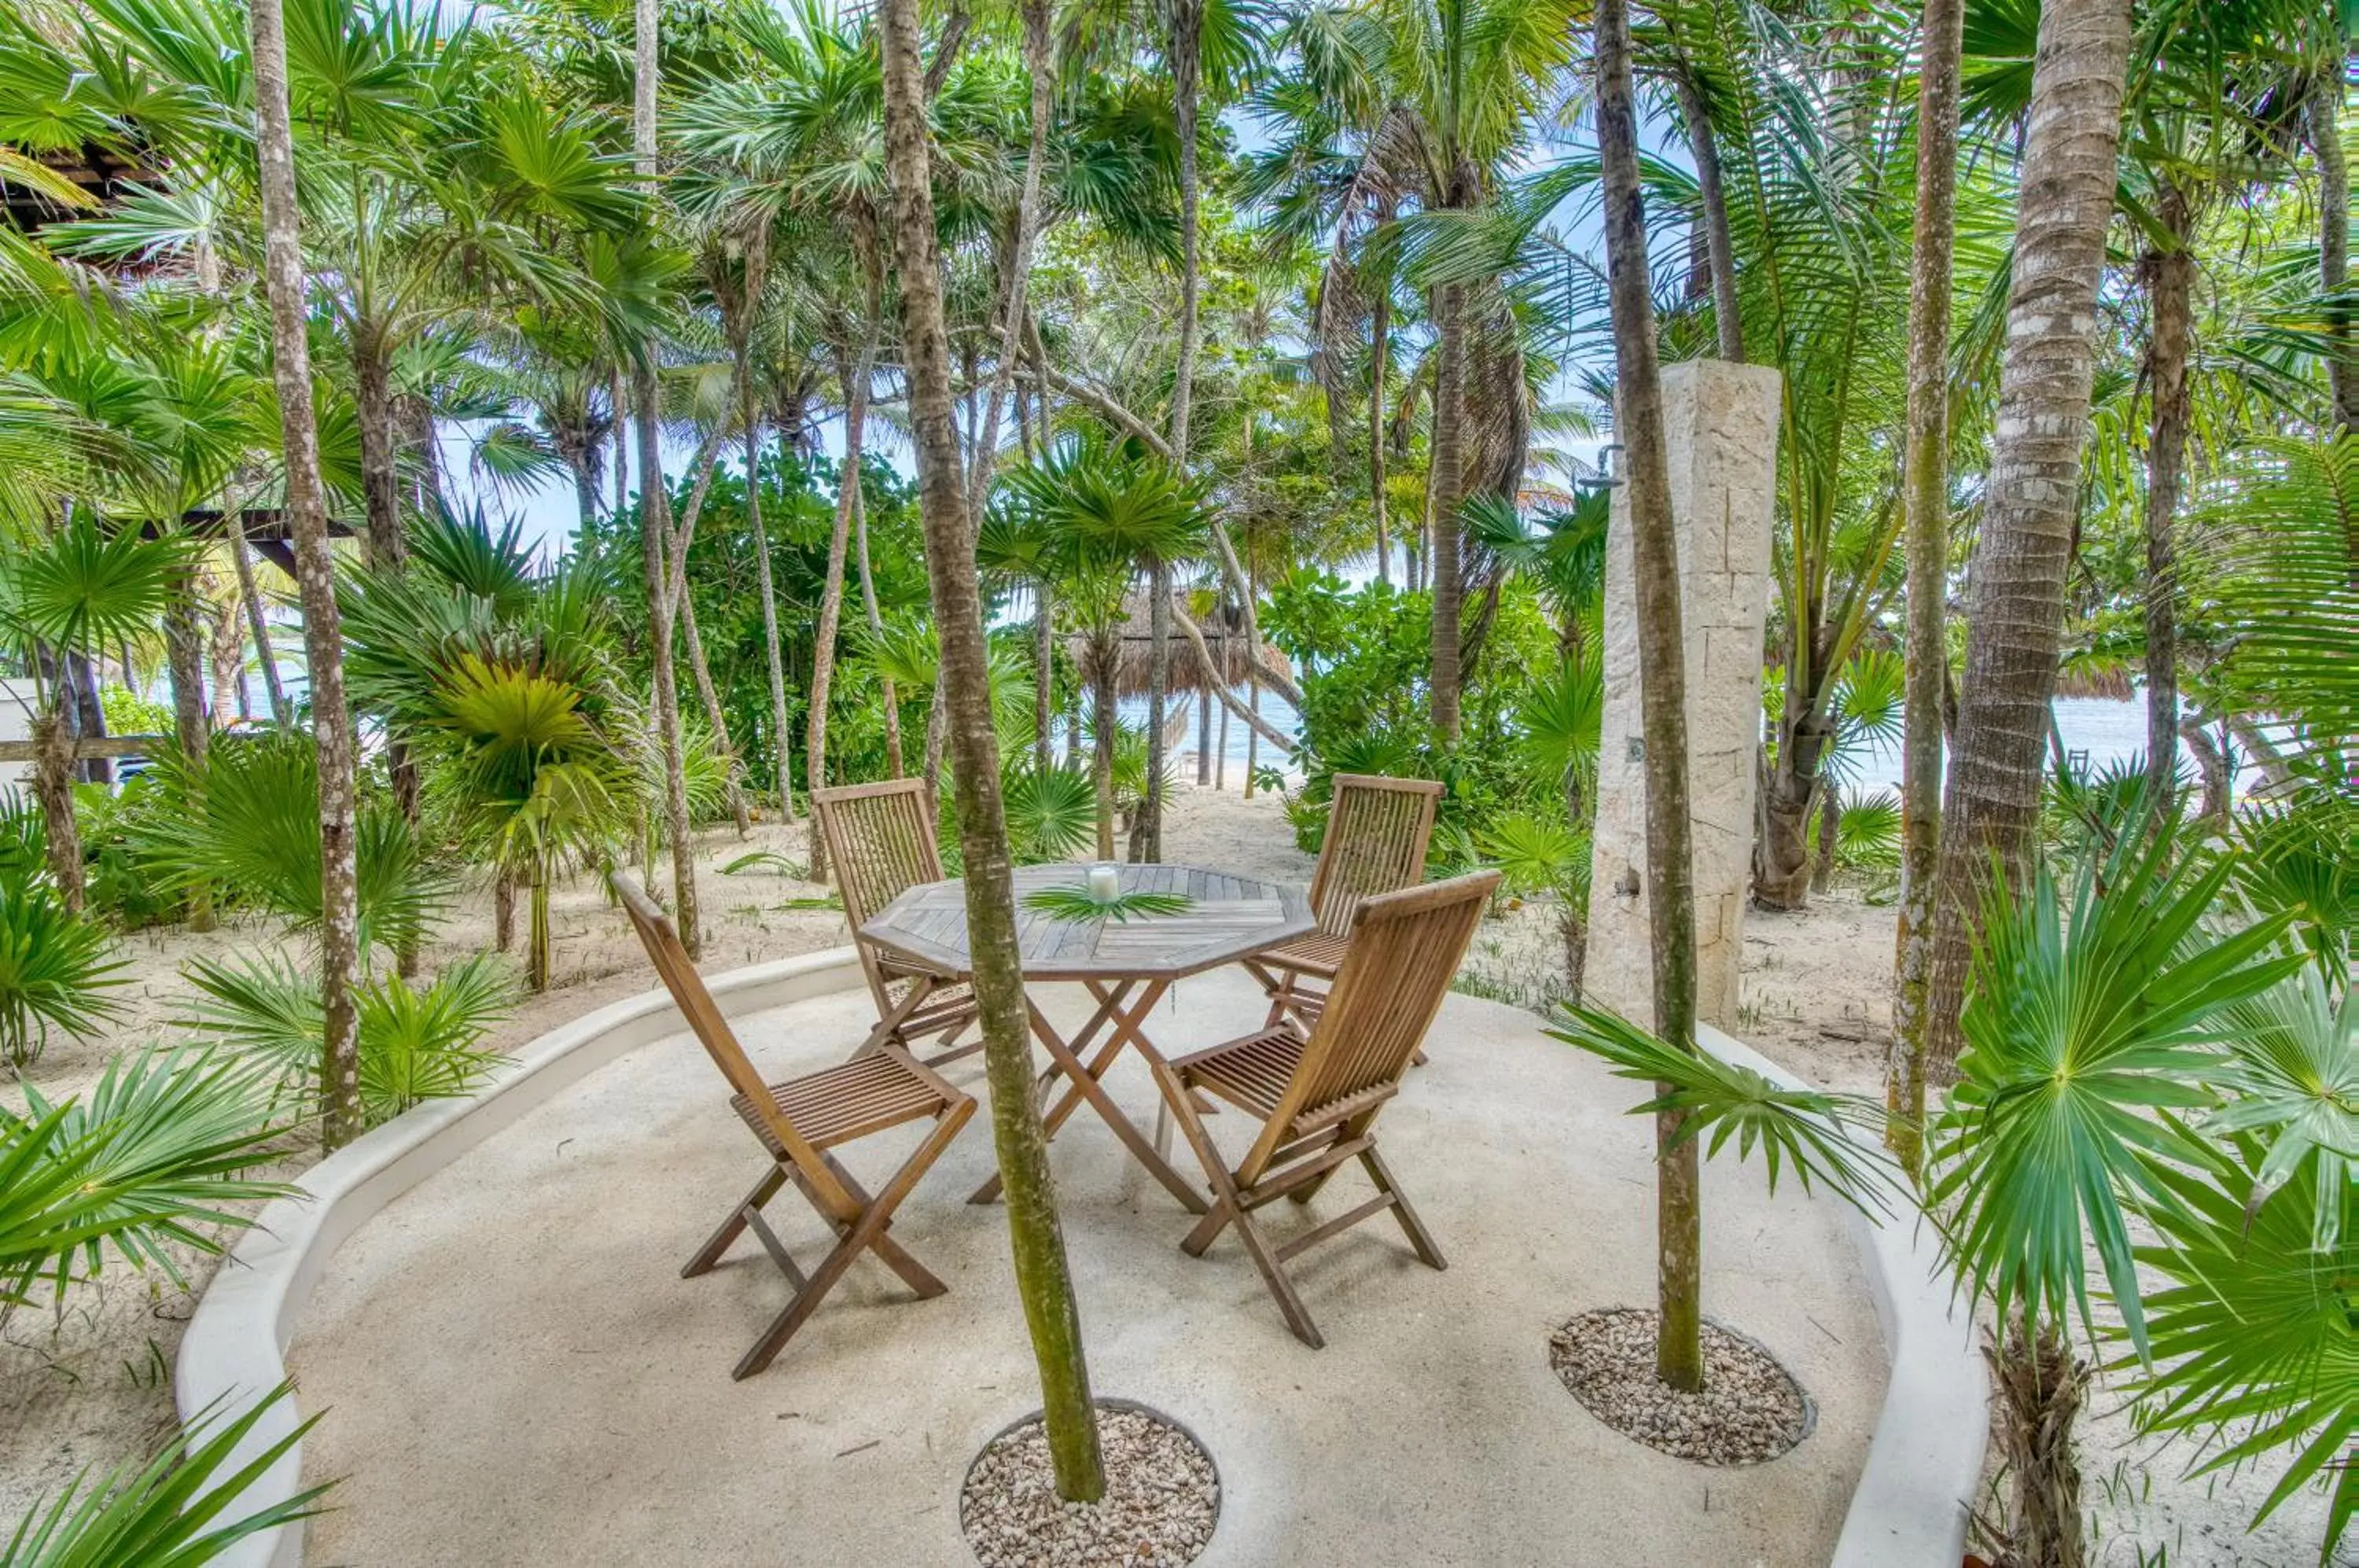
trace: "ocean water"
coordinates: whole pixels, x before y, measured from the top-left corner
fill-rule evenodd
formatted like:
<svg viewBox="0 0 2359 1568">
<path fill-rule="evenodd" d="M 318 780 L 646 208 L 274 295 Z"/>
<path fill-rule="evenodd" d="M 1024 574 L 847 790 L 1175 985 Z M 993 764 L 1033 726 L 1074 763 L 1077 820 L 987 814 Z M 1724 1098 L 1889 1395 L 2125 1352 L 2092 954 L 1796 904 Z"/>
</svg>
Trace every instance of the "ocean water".
<svg viewBox="0 0 2359 1568">
<path fill-rule="evenodd" d="M 2141 757 L 2146 746 L 2146 713 L 2142 702 L 2091 698 L 2059 698 L 2054 704 L 2060 734 L 2075 764 L 2095 771 Z M 1902 762 L 1897 741 L 1878 747 L 1863 761 L 1852 789 L 1864 794 L 1900 790 Z M 1248 727 L 1231 715 L 1227 736 L 1228 779 L 1232 788 L 1241 788 L 1247 752 Z M 1260 713 L 1289 736 L 1298 733 L 1299 717 L 1283 699 L 1265 690 L 1260 696 Z M 1193 698 L 1190 698 L 1190 731 L 1174 747 L 1185 776 L 1192 779 L 1197 742 Z M 1127 723 L 1144 724 L 1147 706 L 1144 697 L 1125 702 L 1121 714 Z M 2261 781 L 2259 770 L 2247 767 L 2239 770 L 2235 792 L 2241 796 Z M 1263 766 L 1284 768 L 1285 758 L 1265 741 L 1258 749 Z M 2196 758 L 2182 742 L 2180 763 L 2189 778 L 2196 777 Z M 1219 746 L 1220 704 L 1213 704 L 1214 745 Z"/>
</svg>

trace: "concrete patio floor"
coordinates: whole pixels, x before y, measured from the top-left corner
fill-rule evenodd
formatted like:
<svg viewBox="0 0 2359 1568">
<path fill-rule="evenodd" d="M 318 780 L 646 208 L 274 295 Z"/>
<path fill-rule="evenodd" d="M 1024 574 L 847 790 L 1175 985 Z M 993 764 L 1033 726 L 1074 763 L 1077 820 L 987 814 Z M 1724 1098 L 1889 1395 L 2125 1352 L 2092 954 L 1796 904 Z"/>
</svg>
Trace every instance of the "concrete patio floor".
<svg viewBox="0 0 2359 1568">
<path fill-rule="evenodd" d="M 679 1267 L 760 1171 L 761 1157 L 703 1053 L 685 1032 L 639 1050 L 560 1094 L 391 1204 L 339 1250 L 305 1312 L 289 1356 L 306 1410 L 324 1413 L 304 1447 L 306 1480 L 342 1478 L 309 1536 L 310 1563 L 370 1564 L 971 1564 L 955 1520 L 959 1484 L 981 1443 L 1038 1402 L 999 1210 L 963 1203 L 993 1167 L 987 1115 L 980 1115 L 902 1209 L 894 1235 L 951 1288 L 919 1303 L 881 1266 L 864 1260 L 766 1374 L 733 1384 L 728 1368 L 786 1299 L 786 1283 L 749 1238 L 713 1275 L 683 1281 Z M 1623 1113 L 1638 1094 L 1517 1009 L 1452 996 L 1402 1095 L 1379 1124 L 1388 1160 L 1451 1263 L 1431 1272 L 1381 1215 L 1298 1258 L 1292 1270 L 1329 1343 L 1316 1353 L 1295 1342 L 1233 1236 L 1197 1261 L 1177 1248 L 1188 1221 L 1085 1109 L 1052 1151 L 1095 1388 L 1166 1410 L 1202 1437 L 1223 1474 L 1222 1519 L 1201 1564 L 1802 1565 L 1827 1561 L 1882 1401 L 1886 1358 L 1855 1256 L 1836 1210 L 1728 1161 L 1706 1168 L 1705 1311 L 1771 1347 L 1818 1405 L 1816 1432 L 1788 1456 L 1748 1470 L 1709 1469 L 1651 1453 L 1605 1429 L 1569 1397 L 1547 1363 L 1549 1329 L 1585 1307 L 1654 1299 L 1650 1124 Z M 840 1061 L 874 1016 L 864 989 L 739 1019 L 739 1032 L 763 1072 L 780 1078 Z M 1183 982 L 1149 1027 L 1166 1051 L 1191 1050 L 1258 1024 L 1257 993 L 1234 969 Z M 1272 1231 L 1304 1229 L 1367 1195 L 1355 1167 L 1305 1210 L 1276 1204 Z M 909 1128 L 851 1150 L 855 1173 L 881 1176 L 916 1139 Z M 1111 1079 L 1117 1099 L 1150 1127 L 1155 1092 L 1133 1058 Z M 771 1211 L 807 1261 L 823 1235 L 804 1206 L 784 1198 Z M 1252 1123 L 1233 1112 L 1212 1118 L 1214 1138 L 1241 1148 Z M 1078 989 L 1045 992 L 1061 1028 L 1083 1013 Z M 978 1060 L 950 1073 L 981 1093 Z"/>
</svg>

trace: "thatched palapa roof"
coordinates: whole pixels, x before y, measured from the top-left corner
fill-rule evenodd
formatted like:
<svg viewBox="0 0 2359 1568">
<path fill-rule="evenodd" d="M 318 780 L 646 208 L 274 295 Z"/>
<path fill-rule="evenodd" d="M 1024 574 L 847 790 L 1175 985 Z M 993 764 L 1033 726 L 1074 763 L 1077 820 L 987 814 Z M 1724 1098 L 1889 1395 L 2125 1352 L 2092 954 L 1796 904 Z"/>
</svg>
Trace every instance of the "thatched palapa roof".
<svg viewBox="0 0 2359 1568">
<path fill-rule="evenodd" d="M 1151 656 L 1150 598 L 1143 589 L 1128 596 L 1116 680 L 1116 692 L 1123 697 L 1143 696 L 1147 692 Z M 1252 666 L 1240 612 L 1223 604 L 1210 613 L 1193 616 L 1212 660 L 1232 689 L 1245 685 Z M 1185 633 L 1176 625 L 1176 615 L 1187 608 L 1187 595 L 1174 594 L 1175 622 L 1170 635 L 1167 691 L 1192 695 L 1204 688 L 1202 666 Z M 1283 653 L 1265 641 L 1259 649 L 1261 668 L 1291 678 L 1291 665 Z"/>
</svg>

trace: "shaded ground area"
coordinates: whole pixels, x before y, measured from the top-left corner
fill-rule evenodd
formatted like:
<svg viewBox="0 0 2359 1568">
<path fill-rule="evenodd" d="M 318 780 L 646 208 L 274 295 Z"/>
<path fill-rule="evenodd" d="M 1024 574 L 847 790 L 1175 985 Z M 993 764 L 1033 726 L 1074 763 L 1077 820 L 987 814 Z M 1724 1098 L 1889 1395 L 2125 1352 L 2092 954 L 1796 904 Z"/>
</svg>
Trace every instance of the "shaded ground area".
<svg viewBox="0 0 2359 1568">
<path fill-rule="evenodd" d="M 783 1299 L 784 1281 L 750 1248 L 709 1278 L 680 1280 L 679 1265 L 758 1171 L 759 1157 L 701 1051 L 684 1036 L 647 1047 L 536 1111 L 395 1204 L 343 1247 L 320 1288 L 291 1356 L 309 1408 L 328 1412 L 306 1450 L 309 1474 L 348 1477 L 313 1535 L 312 1562 L 378 1563 L 825 1561 L 939 1564 L 965 1561 L 954 1518 L 960 1480 L 981 1443 L 1033 1405 L 1035 1386 L 998 1214 L 962 1202 L 992 1167 L 985 1127 L 974 1123 L 906 1207 L 895 1234 L 952 1287 L 944 1299 L 911 1304 L 885 1270 L 864 1262 L 766 1375 L 733 1385 L 727 1368 Z M 1221 1465 L 1224 1508 L 1208 1563 L 1397 1563 L 1804 1564 L 1826 1559 L 1882 1396 L 1882 1348 L 1839 1214 L 1731 1166 L 1708 1175 L 1707 1310 L 1771 1345 L 1820 1404 L 1817 1432 L 1787 1458 L 1750 1470 L 1708 1470 L 1644 1450 L 1603 1429 L 1567 1395 L 1547 1360 L 1550 1328 L 1584 1307 L 1653 1299 L 1652 1205 L 1647 1123 L 1620 1114 L 1632 1092 L 1508 1007 L 1457 997 L 1383 1129 L 1391 1162 L 1452 1263 L 1427 1270 L 1381 1218 L 1299 1258 L 1297 1278 L 1330 1343 L 1315 1353 L 1293 1341 L 1234 1238 L 1195 1261 L 1178 1251 L 1185 1218 L 1085 1113 L 1056 1145 L 1055 1160 L 1098 1391 L 1144 1399 L 1188 1423 Z M 838 1060 L 867 1021 L 865 994 L 849 993 L 747 1020 L 743 1033 L 763 1070 L 779 1076 Z M 1252 988 L 1234 971 L 1187 982 L 1150 1028 L 1167 1050 L 1202 1045 L 1258 1019 Z M 1367 1195 L 1356 1173 L 1272 1223 L 1281 1235 L 1318 1223 Z M 1144 1121 L 1155 1102 L 1145 1074 L 1126 1062 L 1114 1092 Z M 856 1171 L 882 1171 L 902 1149 L 855 1149 Z M 1250 1124 L 1231 1113 L 1213 1119 L 1215 1137 L 1234 1142 Z M 820 1228 L 799 1214 L 787 1236 L 808 1251 Z"/>
</svg>

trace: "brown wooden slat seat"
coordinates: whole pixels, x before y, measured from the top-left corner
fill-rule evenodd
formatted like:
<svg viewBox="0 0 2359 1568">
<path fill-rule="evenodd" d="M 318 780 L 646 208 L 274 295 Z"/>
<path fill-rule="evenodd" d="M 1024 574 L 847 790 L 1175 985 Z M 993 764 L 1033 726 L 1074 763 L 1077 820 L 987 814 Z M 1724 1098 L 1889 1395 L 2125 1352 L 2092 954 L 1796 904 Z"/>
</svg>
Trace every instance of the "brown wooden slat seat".
<svg viewBox="0 0 2359 1568">
<path fill-rule="evenodd" d="M 730 1104 L 770 1155 L 768 1170 L 681 1270 L 684 1279 L 710 1271 L 748 1228 L 789 1282 L 794 1295 L 732 1371 L 740 1379 L 763 1371 L 861 1254 L 872 1253 L 924 1299 L 942 1294 L 946 1287 L 886 1234 L 895 1211 L 974 1112 L 976 1102 L 889 1042 L 839 1066 L 777 1083 L 764 1083 L 684 952 L 669 920 L 630 876 L 615 871 L 610 879 L 650 958 L 694 1034 L 734 1091 Z M 904 1124 L 929 1119 L 933 1127 L 873 1197 L 828 1150 Z M 833 1248 L 806 1275 L 765 1218 L 765 1206 L 790 1182 L 810 1203 L 835 1237 Z"/>
<path fill-rule="evenodd" d="M 1275 1114 L 1298 1067 L 1306 1042 L 1287 1024 L 1173 1061 L 1172 1065 L 1190 1075 L 1190 1081 L 1207 1092 L 1264 1119 Z"/>
<path fill-rule="evenodd" d="M 1381 1212 L 1391 1211 L 1419 1258 L 1437 1269 L 1446 1262 L 1378 1152 L 1375 1127 L 1440 1008 L 1499 876 L 1484 872 L 1359 899 L 1347 955 L 1307 1033 L 1290 1017 L 1255 1033 L 1156 1066 L 1159 1090 L 1207 1173 L 1215 1205 L 1181 1245 L 1199 1257 L 1233 1224 L 1297 1337 L 1316 1348 L 1324 1342 L 1283 1266 L 1287 1259 Z M 1264 1238 L 1252 1212 L 1282 1196 L 1309 1203 L 1339 1168 L 1357 1160 L 1376 1189 L 1376 1196 L 1277 1246 Z M 1242 1160 L 1231 1166 L 1213 1142 L 1194 1097 L 1201 1091 L 1261 1119 L 1261 1130 Z"/>
<path fill-rule="evenodd" d="M 1320 930 L 1255 955 L 1257 961 L 1299 974 L 1332 978 L 1341 967 L 1349 946 L 1348 938 Z"/>
<path fill-rule="evenodd" d="M 793 1124 L 813 1149 L 830 1149 L 937 1111 L 942 1100 L 938 1088 L 892 1054 L 879 1051 L 838 1067 L 765 1088 L 768 1113 L 745 1094 L 733 1096 L 732 1105 L 775 1157 L 785 1158 L 788 1151 L 773 1127 L 777 1116 Z"/>
<path fill-rule="evenodd" d="M 1339 973 L 1353 935 L 1354 913 L 1363 900 L 1421 883 L 1441 786 L 1439 781 L 1351 774 L 1332 775 L 1330 815 L 1309 897 L 1320 929 L 1243 961 L 1271 999 L 1266 1023 L 1272 1027 L 1290 1018 L 1306 1031 L 1314 1026 L 1325 993 L 1323 985 Z"/>
<path fill-rule="evenodd" d="M 860 961 L 879 1010 L 879 1021 L 859 1051 L 863 1055 L 890 1042 L 914 1051 L 921 1042 L 931 1042 L 935 1051 L 922 1059 L 929 1065 L 938 1065 L 981 1050 L 980 1037 L 960 1045 L 959 1039 L 980 1017 L 971 988 L 955 977 L 883 952 L 860 934 L 862 928 L 909 887 L 943 880 L 943 870 L 921 779 L 905 779 L 817 790 L 810 797 Z"/>
</svg>

